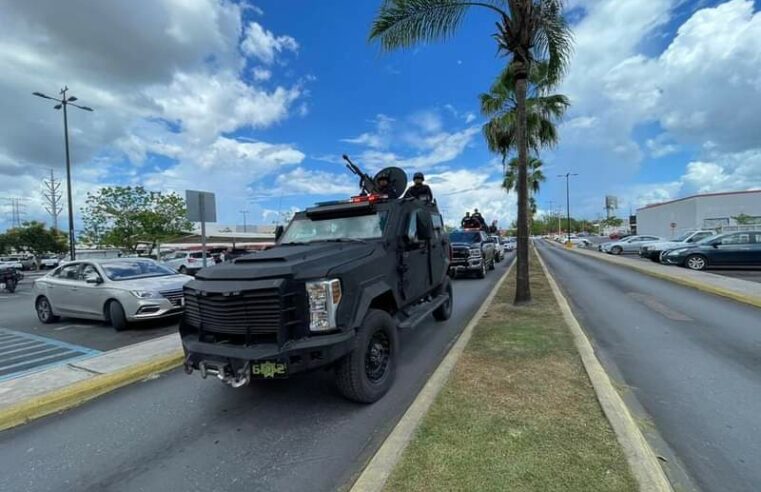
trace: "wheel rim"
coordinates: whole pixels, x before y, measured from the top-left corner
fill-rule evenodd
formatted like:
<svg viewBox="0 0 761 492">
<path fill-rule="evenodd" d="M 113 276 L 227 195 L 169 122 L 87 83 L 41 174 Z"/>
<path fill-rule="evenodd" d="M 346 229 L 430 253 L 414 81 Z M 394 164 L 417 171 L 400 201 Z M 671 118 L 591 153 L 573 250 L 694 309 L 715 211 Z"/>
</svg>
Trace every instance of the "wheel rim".
<svg viewBox="0 0 761 492">
<path fill-rule="evenodd" d="M 44 321 L 48 320 L 51 313 L 50 306 L 46 299 L 41 299 L 38 303 L 37 309 L 38 311 L 38 316 Z"/>
<path fill-rule="evenodd" d="M 374 333 L 369 342 L 365 360 L 365 369 L 368 380 L 373 383 L 377 383 L 385 377 L 389 365 L 391 348 L 389 338 L 385 332 L 379 330 Z"/>
<path fill-rule="evenodd" d="M 688 260 L 688 266 L 692 269 L 694 269 L 699 270 L 704 268 L 705 266 L 705 260 L 701 257 L 693 257 Z"/>
</svg>

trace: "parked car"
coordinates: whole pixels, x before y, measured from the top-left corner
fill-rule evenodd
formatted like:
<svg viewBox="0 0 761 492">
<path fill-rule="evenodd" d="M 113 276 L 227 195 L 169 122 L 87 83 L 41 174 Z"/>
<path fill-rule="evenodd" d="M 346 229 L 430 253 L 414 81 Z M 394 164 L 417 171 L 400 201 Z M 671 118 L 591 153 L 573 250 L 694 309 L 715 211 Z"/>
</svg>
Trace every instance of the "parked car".
<svg viewBox="0 0 761 492">
<path fill-rule="evenodd" d="M 6 257 L 0 257 L 0 268 L 11 268 L 17 270 L 23 270 L 23 265 L 20 259 L 16 257 L 8 256 Z"/>
<path fill-rule="evenodd" d="M 663 241 L 665 239 L 657 236 L 641 235 L 630 236 L 618 241 L 605 243 L 601 245 L 600 250 L 607 253 L 617 255 L 628 253 L 638 253 L 640 247 L 649 242 Z"/>
<path fill-rule="evenodd" d="M 701 241 L 709 237 L 716 235 L 716 232 L 711 230 L 698 230 L 686 232 L 672 241 L 667 241 L 643 244 L 640 248 L 639 253 L 641 257 L 649 259 L 655 262 L 659 262 L 661 254 L 664 251 L 690 245 Z"/>
<path fill-rule="evenodd" d="M 203 256 L 202 251 L 176 251 L 174 254 L 164 261 L 164 264 L 174 269 L 179 273 L 191 275 L 196 273 L 203 268 Z M 207 266 L 213 265 L 216 263 L 211 254 L 207 254 Z"/>
<path fill-rule="evenodd" d="M 663 263 L 683 266 L 693 270 L 704 270 L 711 267 L 761 267 L 761 231 L 745 231 L 722 234 L 714 237 L 706 238 L 698 243 L 665 251 L 660 256 Z"/>
<path fill-rule="evenodd" d="M 0 264 L 20 270 L 30 270 L 35 268 L 35 263 L 32 256 L 21 254 L 16 254 L 0 258 Z"/>
<path fill-rule="evenodd" d="M 592 245 L 591 241 L 590 241 L 584 237 L 572 237 L 571 240 L 572 245 L 576 247 L 580 247 L 587 248 L 592 246 Z"/>
<path fill-rule="evenodd" d="M 39 320 L 43 323 L 53 323 L 61 316 L 108 321 L 118 331 L 124 330 L 130 322 L 159 318 L 180 314 L 184 307 L 183 285 L 193 278 L 179 273 L 150 259 L 140 258 L 124 259 L 100 259 L 70 262 L 57 268 L 34 282 L 35 307 Z"/>
<path fill-rule="evenodd" d="M 52 269 L 59 266 L 61 259 L 58 255 L 45 255 L 40 258 L 40 269 Z"/>
</svg>

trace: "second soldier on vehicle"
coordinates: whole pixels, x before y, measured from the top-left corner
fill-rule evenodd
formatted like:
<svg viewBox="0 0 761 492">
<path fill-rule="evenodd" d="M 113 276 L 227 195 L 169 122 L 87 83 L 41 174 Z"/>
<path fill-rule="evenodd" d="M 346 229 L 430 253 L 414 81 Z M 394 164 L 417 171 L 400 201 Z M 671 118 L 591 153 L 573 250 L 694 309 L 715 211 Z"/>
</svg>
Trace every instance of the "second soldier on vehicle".
<svg viewBox="0 0 761 492">
<path fill-rule="evenodd" d="M 429 186 L 424 183 L 424 176 L 422 172 L 416 172 L 413 177 L 414 184 L 406 191 L 404 198 L 409 198 L 409 197 L 431 201 L 433 200 L 432 192 Z"/>
</svg>

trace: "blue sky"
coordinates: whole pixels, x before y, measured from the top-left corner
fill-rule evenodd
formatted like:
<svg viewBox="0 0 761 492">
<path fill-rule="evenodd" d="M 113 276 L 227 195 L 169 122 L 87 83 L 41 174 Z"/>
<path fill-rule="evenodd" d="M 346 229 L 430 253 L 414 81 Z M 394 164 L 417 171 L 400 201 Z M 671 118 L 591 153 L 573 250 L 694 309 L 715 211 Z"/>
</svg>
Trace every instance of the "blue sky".
<svg viewBox="0 0 761 492">
<path fill-rule="evenodd" d="M 488 12 L 472 12 L 452 40 L 387 54 L 366 38 L 379 1 L 314 2 L 271 0 L 240 2 L 201 0 L 182 2 L 139 0 L 125 6 L 104 1 L 96 10 L 84 0 L 70 1 L 65 7 L 52 0 L 10 4 L 0 22 L 0 57 L 7 68 L 0 76 L 0 103 L 6 109 L 0 121 L 0 197 L 23 197 L 25 219 L 48 220 L 40 196 L 41 179 L 53 167 L 61 174 L 63 155 L 60 115 L 30 93 L 36 90 L 53 93 L 65 83 L 95 113 L 71 113 L 76 211 L 89 193 L 109 184 L 141 184 L 160 191 L 203 189 L 217 193 L 221 224 L 241 223 L 240 210 L 250 210 L 249 223 L 272 223 L 288 211 L 353 192 L 356 182 L 344 170 L 338 157 L 345 152 L 372 172 L 388 164 L 426 173 L 449 221 L 456 222 L 466 209 L 476 207 L 505 226 L 515 219 L 515 197 L 500 190 L 501 162 L 487 151 L 481 137 L 477 99 L 504 65 L 491 38 L 494 20 Z M 548 179 L 537 198 L 541 212 L 565 202 L 565 184 L 555 176 L 570 170 L 580 174 L 572 183 L 572 212 L 591 218 L 601 214 L 605 194 L 619 195 L 622 215 L 647 203 L 696 193 L 761 187 L 761 18 L 758 0 L 569 0 L 569 12 L 576 34 L 576 53 L 567 78 L 558 91 L 568 95 L 574 104 L 560 127 L 560 146 L 542 154 Z M 0 201 L 0 231 L 10 224 L 7 201 Z"/>
</svg>

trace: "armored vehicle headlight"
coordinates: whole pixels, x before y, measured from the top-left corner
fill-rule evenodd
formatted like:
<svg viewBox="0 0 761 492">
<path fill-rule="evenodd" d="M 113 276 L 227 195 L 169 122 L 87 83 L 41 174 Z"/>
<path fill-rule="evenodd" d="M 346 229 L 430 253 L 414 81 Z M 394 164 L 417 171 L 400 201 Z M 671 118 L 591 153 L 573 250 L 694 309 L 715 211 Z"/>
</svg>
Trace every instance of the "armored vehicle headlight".
<svg viewBox="0 0 761 492">
<path fill-rule="evenodd" d="M 342 296 L 341 284 L 337 278 L 330 280 L 322 280 L 307 282 L 306 287 L 309 299 L 310 311 L 310 331 L 317 332 L 331 330 L 337 328 L 336 319 L 336 314 L 337 308 Z"/>
<path fill-rule="evenodd" d="M 474 246 L 469 248 L 469 256 L 474 257 L 480 257 L 482 254 L 481 248 L 478 246 Z"/>
</svg>

